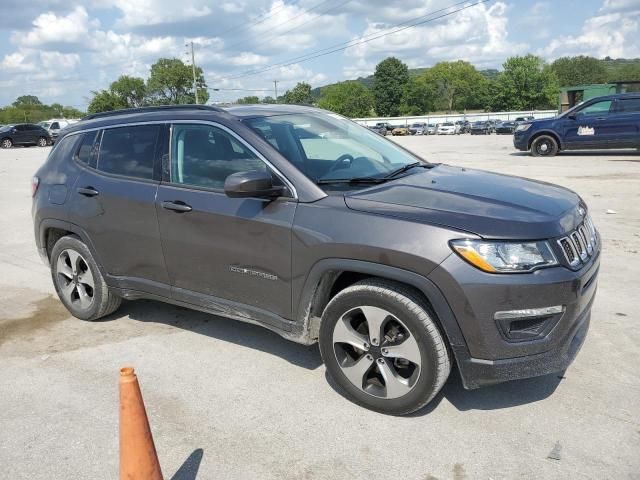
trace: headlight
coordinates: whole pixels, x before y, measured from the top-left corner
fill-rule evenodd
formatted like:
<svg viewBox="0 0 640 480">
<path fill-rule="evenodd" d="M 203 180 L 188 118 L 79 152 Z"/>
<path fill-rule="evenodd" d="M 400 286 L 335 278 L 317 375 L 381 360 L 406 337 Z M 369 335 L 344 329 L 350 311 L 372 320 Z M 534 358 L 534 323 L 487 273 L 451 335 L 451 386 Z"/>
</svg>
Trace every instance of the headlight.
<svg viewBox="0 0 640 480">
<path fill-rule="evenodd" d="M 517 126 L 515 130 L 517 132 L 522 132 L 528 130 L 531 126 L 531 124 L 521 124 Z"/>
<path fill-rule="evenodd" d="M 483 271 L 492 273 L 527 272 L 540 267 L 557 265 L 558 263 L 547 241 L 525 242 L 506 242 L 463 239 L 451 241 L 451 246 L 454 251 L 469 263 Z"/>
</svg>

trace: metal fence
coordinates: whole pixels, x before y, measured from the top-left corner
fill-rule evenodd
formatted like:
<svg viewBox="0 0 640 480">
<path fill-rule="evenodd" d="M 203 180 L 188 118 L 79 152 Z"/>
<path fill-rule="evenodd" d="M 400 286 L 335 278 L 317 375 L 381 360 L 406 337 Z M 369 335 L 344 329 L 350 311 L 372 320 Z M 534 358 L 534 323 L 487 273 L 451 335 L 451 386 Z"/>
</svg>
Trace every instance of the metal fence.
<svg viewBox="0 0 640 480">
<path fill-rule="evenodd" d="M 449 122 L 462 121 L 466 120 L 471 122 L 489 120 L 499 120 L 503 121 L 514 120 L 519 117 L 532 116 L 537 119 L 544 118 L 549 118 L 558 114 L 557 110 L 535 110 L 531 111 L 491 112 L 438 115 L 409 116 L 395 117 L 381 117 L 357 118 L 353 120 L 365 126 L 372 126 L 379 122 L 387 122 L 393 125 L 402 125 L 407 126 L 416 123 L 439 124 Z"/>
</svg>

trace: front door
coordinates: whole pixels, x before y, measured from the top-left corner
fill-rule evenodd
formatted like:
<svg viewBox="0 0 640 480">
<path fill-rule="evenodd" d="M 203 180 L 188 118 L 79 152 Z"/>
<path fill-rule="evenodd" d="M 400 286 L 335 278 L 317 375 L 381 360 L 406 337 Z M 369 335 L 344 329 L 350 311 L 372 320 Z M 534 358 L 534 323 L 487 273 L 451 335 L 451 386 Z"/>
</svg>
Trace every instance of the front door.
<svg viewBox="0 0 640 480">
<path fill-rule="evenodd" d="M 571 149 L 607 148 L 616 135 L 616 125 L 612 113 L 613 101 L 609 99 L 594 102 L 575 112 L 575 118 L 564 117 L 564 138 L 566 148 Z"/>
<path fill-rule="evenodd" d="M 158 163 L 158 141 L 163 125 L 140 125 L 107 129 L 96 136 L 96 132 L 86 132 L 78 144 L 75 159 L 81 166 L 81 172 L 74 185 L 69 209 L 70 221 L 84 227 L 112 284 L 166 296 L 171 294 L 162 251 L 155 206 L 155 199 L 159 182 L 160 168 L 154 169 Z"/>
<path fill-rule="evenodd" d="M 178 300 L 195 304 L 205 303 L 215 310 L 226 309 L 229 316 L 240 317 L 254 314 L 263 319 L 273 314 L 285 318 L 291 318 L 291 235 L 296 203 L 294 199 L 282 198 L 272 201 L 250 198 L 229 198 L 223 191 L 225 179 L 232 173 L 255 170 L 272 170 L 251 148 L 224 127 L 205 124 L 174 124 L 172 128 L 169 167 L 165 173 L 166 179 L 159 187 L 156 205 L 165 258 L 174 296 Z M 216 303 L 216 298 L 226 301 Z"/>
</svg>

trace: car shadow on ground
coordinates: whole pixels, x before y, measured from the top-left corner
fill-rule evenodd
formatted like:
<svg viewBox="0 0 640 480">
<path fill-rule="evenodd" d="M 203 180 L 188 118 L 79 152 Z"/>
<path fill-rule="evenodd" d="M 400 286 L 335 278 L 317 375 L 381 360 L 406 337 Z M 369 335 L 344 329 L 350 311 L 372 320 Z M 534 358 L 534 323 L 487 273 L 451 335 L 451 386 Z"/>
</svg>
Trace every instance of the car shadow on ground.
<svg viewBox="0 0 640 480">
<path fill-rule="evenodd" d="M 640 156 L 640 152 L 633 150 L 591 150 L 587 151 L 577 150 L 569 150 L 567 151 L 561 151 L 556 154 L 557 157 L 567 156 L 578 157 L 593 157 L 630 156 L 636 157 Z M 521 157 L 526 156 L 530 156 L 530 152 L 515 151 L 508 154 L 511 156 L 517 156 Z M 538 157 L 541 158 L 552 158 L 550 157 Z M 616 161 L 615 159 L 610 161 Z M 623 161 L 622 159 L 617 161 Z"/>
<path fill-rule="evenodd" d="M 118 313 L 104 318 L 107 320 L 119 318 L 124 314 L 137 321 L 161 323 L 278 356 L 297 366 L 311 370 L 319 368 L 323 363 L 317 345 L 306 346 L 290 341 L 263 327 L 163 303 L 150 300 L 125 301 Z M 411 416 L 422 416 L 431 413 L 445 397 L 458 411 L 503 409 L 536 402 L 546 398 L 554 392 L 562 379 L 562 373 L 522 380 L 512 381 L 473 390 L 464 389 L 458 370 L 455 366 L 440 393 L 425 407 Z M 333 390 L 342 395 L 334 381 L 325 375 L 329 384 Z"/>
<path fill-rule="evenodd" d="M 251 324 L 164 303 L 150 300 L 125 301 L 116 313 L 105 318 L 105 320 L 115 319 L 125 315 L 137 321 L 160 323 L 169 325 L 203 335 L 251 348 L 280 357 L 297 366 L 312 370 L 321 366 L 322 362 L 317 345 L 306 346 L 285 339 L 276 333 L 261 326 Z"/>
</svg>

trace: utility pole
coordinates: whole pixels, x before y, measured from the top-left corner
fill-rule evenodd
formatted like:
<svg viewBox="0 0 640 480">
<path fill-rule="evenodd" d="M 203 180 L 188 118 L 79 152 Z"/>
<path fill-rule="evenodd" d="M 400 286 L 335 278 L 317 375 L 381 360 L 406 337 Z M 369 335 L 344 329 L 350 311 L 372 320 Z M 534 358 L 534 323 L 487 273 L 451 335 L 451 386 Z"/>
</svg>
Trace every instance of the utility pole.
<svg viewBox="0 0 640 480">
<path fill-rule="evenodd" d="M 192 71 L 193 77 L 193 87 L 195 95 L 195 103 L 199 105 L 199 99 L 197 87 L 196 76 L 196 70 L 194 52 L 194 45 L 192 40 L 187 46 L 190 46 L 191 50 Z"/>
<path fill-rule="evenodd" d="M 277 85 L 279 81 L 277 80 L 275 80 L 273 81 L 274 85 L 275 98 L 276 104 L 277 102 L 278 96 Z"/>
</svg>

